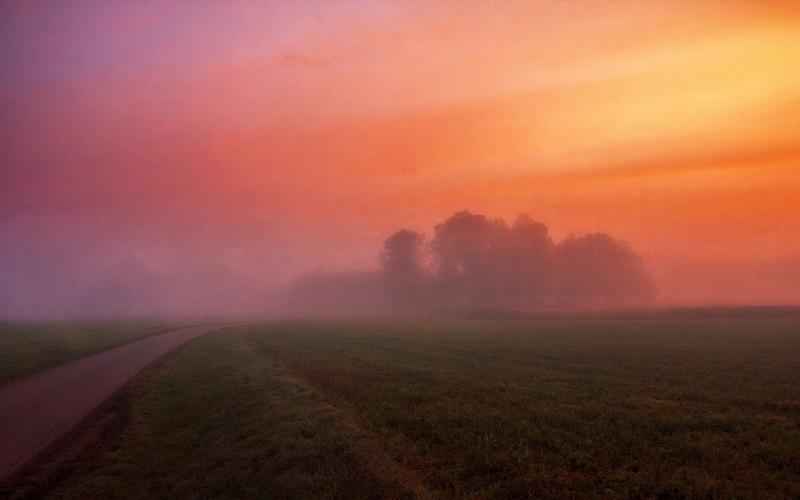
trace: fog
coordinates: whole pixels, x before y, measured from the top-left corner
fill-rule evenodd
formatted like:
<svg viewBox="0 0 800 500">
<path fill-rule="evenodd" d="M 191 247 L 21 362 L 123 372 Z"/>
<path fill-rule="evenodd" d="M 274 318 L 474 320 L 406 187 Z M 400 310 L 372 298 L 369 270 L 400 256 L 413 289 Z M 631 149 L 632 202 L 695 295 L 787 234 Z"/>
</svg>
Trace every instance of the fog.
<svg viewBox="0 0 800 500">
<path fill-rule="evenodd" d="M 616 235 L 597 231 L 569 234 L 524 215 L 503 220 L 477 211 L 461 211 L 409 230 L 401 219 L 382 230 L 366 231 L 338 220 L 312 226 L 287 217 L 281 223 L 248 221 L 248 225 L 222 225 L 205 221 L 178 221 L 165 210 L 161 220 L 85 214 L 11 216 L 0 224 L 0 318 L 20 319 L 148 317 L 256 317 L 289 315 L 462 314 L 477 310 L 536 311 L 720 305 L 797 305 L 800 260 L 737 260 L 648 257 Z"/>
<path fill-rule="evenodd" d="M 278 238 L 248 239 L 221 230 L 185 232 L 102 225 L 90 219 L 28 217 L 5 222 L 2 260 L 2 315 L 8 318 L 34 319 L 53 318 L 198 317 L 224 317 L 294 315 L 378 315 L 463 314 L 479 310 L 524 311 L 624 307 L 652 305 L 657 292 L 642 260 L 629 246 L 603 233 L 569 237 L 557 242 L 552 239 L 546 226 L 523 214 L 512 223 L 463 210 L 434 226 L 429 242 L 423 234 L 407 229 L 393 231 L 373 251 L 372 259 L 352 258 L 349 269 L 326 257 L 337 253 L 304 241 L 305 252 Z"/>
<path fill-rule="evenodd" d="M 133 226 L 122 221 L 98 222 L 98 218 L 36 216 L 12 219 L 2 226 L 0 254 L 0 315 L 10 318 L 28 319 L 51 318 L 185 317 L 233 316 L 274 313 L 276 301 L 272 295 L 290 278 L 287 272 L 280 269 L 281 256 L 274 246 L 259 239 L 235 238 L 230 232 L 213 232 L 163 227 L 155 224 Z"/>
<path fill-rule="evenodd" d="M 550 227 L 524 214 L 508 221 L 472 211 L 460 211 L 419 230 L 396 228 L 372 235 L 357 233 L 353 239 L 345 227 L 327 226 L 314 235 L 307 227 L 290 232 L 275 223 L 244 229 L 171 223 L 132 224 L 112 218 L 61 216 L 10 217 L 2 223 L 0 254 L 0 317 L 11 319 L 49 319 L 155 317 L 184 318 L 211 317 L 256 317 L 298 315 L 466 315 L 481 311 L 553 311 L 713 305 L 791 305 L 784 292 L 798 283 L 798 261 L 735 263 L 670 261 L 653 263 L 641 257 L 633 247 L 612 235 L 599 232 L 554 237 Z"/>
</svg>

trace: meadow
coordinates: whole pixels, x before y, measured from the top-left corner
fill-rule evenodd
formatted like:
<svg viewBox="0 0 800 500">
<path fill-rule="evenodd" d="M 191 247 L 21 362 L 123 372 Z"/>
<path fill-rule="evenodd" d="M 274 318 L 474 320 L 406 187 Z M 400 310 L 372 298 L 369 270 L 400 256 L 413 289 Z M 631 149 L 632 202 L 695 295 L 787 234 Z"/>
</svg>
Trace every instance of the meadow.
<svg viewBox="0 0 800 500">
<path fill-rule="evenodd" d="M 800 494 L 800 318 L 797 314 L 664 316 L 640 318 L 545 319 L 512 321 L 285 321 L 233 328 L 195 340 L 140 376 L 124 396 L 125 426 L 97 450 L 75 462 L 66 478 L 48 486 L 48 498 L 343 498 L 473 498 L 502 499 L 531 498 L 677 499 L 682 498 L 797 498 Z"/>
<path fill-rule="evenodd" d="M 32 374 L 84 356 L 99 352 L 164 331 L 168 328 L 166 323 L 155 321 L 110 321 L 76 322 L 51 321 L 49 322 L 0 322 L 0 386 L 16 378 Z"/>
</svg>

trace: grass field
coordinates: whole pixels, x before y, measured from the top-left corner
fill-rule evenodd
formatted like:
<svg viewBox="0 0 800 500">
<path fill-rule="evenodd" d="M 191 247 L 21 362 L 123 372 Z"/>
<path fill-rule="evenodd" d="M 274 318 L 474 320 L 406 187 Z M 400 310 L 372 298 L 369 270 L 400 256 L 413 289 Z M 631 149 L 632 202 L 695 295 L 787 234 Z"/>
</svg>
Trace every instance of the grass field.
<svg viewBox="0 0 800 500">
<path fill-rule="evenodd" d="M 650 319 L 612 319 L 406 323 L 356 322 L 284 322 L 245 327 L 198 339 L 151 370 L 132 387 L 128 400 L 129 424 L 102 452 L 84 460 L 73 474 L 49 492 L 51 498 L 649 498 L 797 498 L 800 494 L 800 321 L 798 317 L 673 318 L 664 316 Z"/>
<path fill-rule="evenodd" d="M 91 354 L 98 352 L 163 331 L 166 327 L 164 323 L 140 321 L 116 322 L 47 322 L 39 323 L 9 322 L 0 322 L 0 386 L 15 378 L 27 375 Z"/>
</svg>

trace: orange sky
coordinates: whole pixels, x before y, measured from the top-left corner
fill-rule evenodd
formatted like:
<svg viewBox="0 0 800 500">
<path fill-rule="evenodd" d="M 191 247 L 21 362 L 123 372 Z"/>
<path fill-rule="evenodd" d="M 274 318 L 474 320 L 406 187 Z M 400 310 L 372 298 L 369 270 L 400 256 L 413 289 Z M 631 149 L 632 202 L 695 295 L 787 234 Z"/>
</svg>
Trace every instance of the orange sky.
<svg viewBox="0 0 800 500">
<path fill-rule="evenodd" d="M 258 28 L 271 14 L 235 1 L 227 13 L 225 49 L 196 47 L 216 27 L 214 17 L 193 17 L 185 38 L 170 46 L 175 60 L 157 60 L 158 46 L 122 46 L 140 62 L 122 67 L 90 65 L 64 78 L 44 80 L 5 92 L 19 103 L 17 136 L 36 147 L 18 147 L 12 157 L 27 161 L 66 158 L 62 178 L 76 171 L 74 189 L 21 182 L 1 208 L 13 214 L 34 195 L 44 192 L 53 212 L 69 211 L 79 201 L 94 210 L 112 204 L 125 220 L 170 210 L 181 223 L 200 218 L 212 225 L 270 226 L 286 245 L 302 248 L 302 265 L 371 265 L 381 237 L 401 224 L 428 231 L 433 223 L 463 207 L 505 217 L 524 211 L 548 224 L 557 237 L 573 232 L 606 231 L 632 243 L 656 272 L 665 301 L 800 302 L 800 222 L 800 6 L 794 1 L 509 1 L 498 7 L 487 2 L 354 1 L 285 13 L 280 38 Z M 138 41 L 148 36 L 143 20 L 110 13 L 115 31 Z M 97 43 L 112 35 L 101 26 L 94 28 Z M 309 249 L 309 241 L 326 242 L 327 253 Z M 175 23 L 186 21 L 180 12 L 169 13 Z"/>
</svg>

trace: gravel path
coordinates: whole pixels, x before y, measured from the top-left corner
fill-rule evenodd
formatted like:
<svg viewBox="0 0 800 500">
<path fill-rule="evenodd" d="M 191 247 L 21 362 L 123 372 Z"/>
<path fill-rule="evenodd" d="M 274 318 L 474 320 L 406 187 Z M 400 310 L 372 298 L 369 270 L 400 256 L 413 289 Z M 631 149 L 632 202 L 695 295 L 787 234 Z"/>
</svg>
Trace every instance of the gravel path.
<svg viewBox="0 0 800 500">
<path fill-rule="evenodd" d="M 30 461 L 40 452 L 79 423 L 88 414 L 111 396 L 136 374 L 156 359 L 192 339 L 219 328 L 204 326 L 184 328 L 144 339 L 74 361 L 12 383 L 0 389 L 0 479 L 6 478 Z"/>
</svg>

